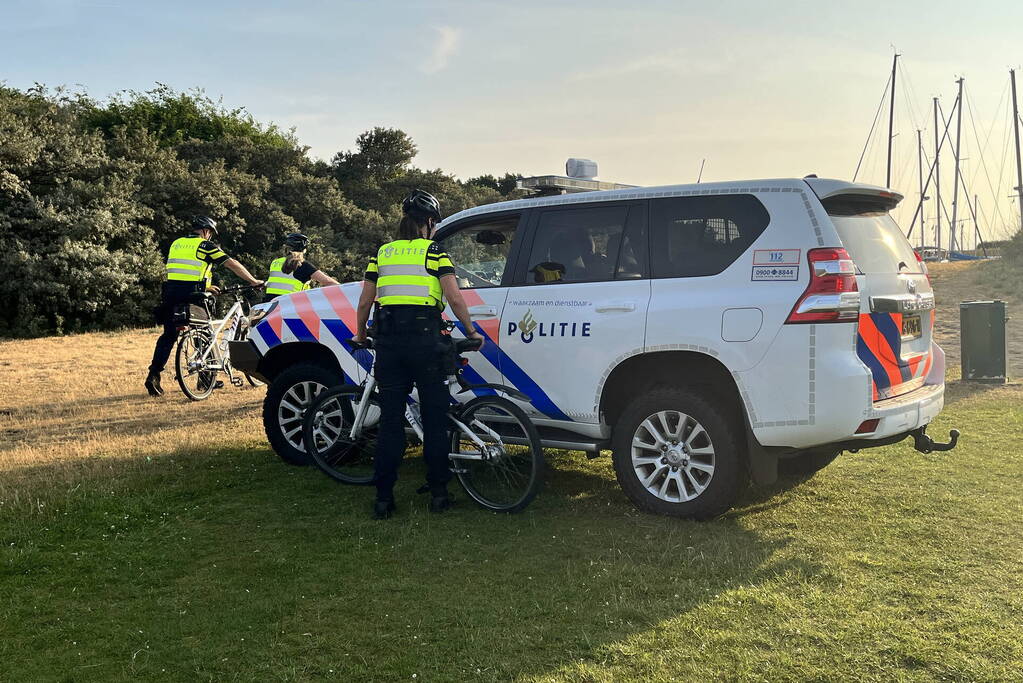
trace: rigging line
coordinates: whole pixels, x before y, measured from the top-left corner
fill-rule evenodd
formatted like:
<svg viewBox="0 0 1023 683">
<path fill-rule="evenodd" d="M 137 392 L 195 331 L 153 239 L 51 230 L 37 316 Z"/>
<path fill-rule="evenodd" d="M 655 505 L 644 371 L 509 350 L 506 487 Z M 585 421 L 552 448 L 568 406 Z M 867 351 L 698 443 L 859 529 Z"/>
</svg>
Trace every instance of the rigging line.
<svg viewBox="0 0 1023 683">
<path fill-rule="evenodd" d="M 974 182 L 982 169 L 983 170 L 991 196 L 994 200 L 995 210 L 995 216 L 1004 223 L 1004 219 L 1001 215 L 1001 211 L 998 205 L 998 196 L 992 183 L 990 172 L 986 163 L 986 154 L 991 140 L 991 136 L 997 122 L 997 117 L 992 119 L 985 140 L 981 141 L 975 119 L 971 95 L 967 87 L 965 97 L 970 121 L 976 142 L 980 147 L 980 167 L 974 172 Z M 1007 81 L 995 111 L 1000 111 L 1008 89 L 1008 81 Z"/>
<path fill-rule="evenodd" d="M 938 104 L 939 113 L 942 121 L 944 121 L 944 133 L 938 143 L 938 149 L 935 155 L 939 154 L 949 136 L 949 129 L 951 122 L 952 114 L 945 120 L 939 101 Z M 914 229 L 917 217 L 921 213 L 923 202 L 921 198 L 914 213 L 910 228 L 907 234 L 907 238 L 911 237 Z M 930 168 L 924 188 L 924 194 L 930 186 L 931 181 L 934 176 L 935 165 L 933 163 Z M 957 94 L 956 102 L 953 107 L 953 114 L 955 110 L 955 106 L 959 106 L 959 98 Z"/>
<path fill-rule="evenodd" d="M 915 103 L 918 97 L 915 85 L 910 75 L 905 66 L 905 59 L 904 57 L 899 71 L 905 82 L 905 87 L 908 95 L 911 95 L 908 99 L 910 106 L 915 107 Z M 916 126 L 922 130 L 927 130 L 926 124 L 929 118 L 920 111 L 917 111 L 920 120 L 924 122 L 924 126 Z"/>
<path fill-rule="evenodd" d="M 1006 135 L 1004 140 L 998 179 L 995 185 L 996 193 L 998 188 L 1003 187 L 1003 182 L 1013 136 L 1011 135 Z M 1009 124 L 1013 121 L 1012 106 L 1012 102 L 1006 99 L 1006 109 L 1003 121 L 1003 130 L 1009 130 Z M 1004 217 L 1002 221 L 1003 234 L 1012 233 Z M 997 205 L 1009 197 L 1001 197 L 999 193 L 994 195 L 995 204 Z"/>
<path fill-rule="evenodd" d="M 898 71 L 898 75 L 901 80 L 903 91 L 906 95 L 902 98 L 904 109 L 907 111 L 914 130 L 918 129 L 923 130 L 923 127 L 919 126 L 918 120 L 913 102 L 915 97 L 915 91 L 909 87 L 907 77 L 905 71 L 904 59 L 901 67 Z"/>
<path fill-rule="evenodd" d="M 883 106 L 889 95 L 889 88 L 892 79 L 890 73 L 886 82 L 883 93 L 876 112 L 862 152 L 856 167 L 853 178 L 854 183 L 859 172 L 864 156 L 867 152 L 867 148 L 871 140 Z"/>
</svg>

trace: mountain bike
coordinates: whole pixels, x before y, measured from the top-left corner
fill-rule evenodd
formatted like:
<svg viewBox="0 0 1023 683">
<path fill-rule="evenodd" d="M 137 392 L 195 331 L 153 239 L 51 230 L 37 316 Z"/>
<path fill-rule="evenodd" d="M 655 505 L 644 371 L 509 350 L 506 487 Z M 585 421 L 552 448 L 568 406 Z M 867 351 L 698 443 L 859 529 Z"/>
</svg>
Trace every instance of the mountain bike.
<svg viewBox="0 0 1023 683">
<path fill-rule="evenodd" d="M 526 507 L 542 488 L 544 463 L 539 433 L 526 413 L 505 396 L 529 402 L 528 397 L 515 389 L 497 384 L 468 384 L 460 371 L 467 361 L 459 354 L 480 349 L 481 341 L 474 339 L 454 339 L 447 335 L 449 376 L 447 380 L 453 401 L 448 413 L 451 429 L 450 468 L 470 497 L 487 510 L 516 513 Z M 380 411 L 375 375 L 370 370 L 361 385 L 343 385 L 322 391 L 304 413 L 303 436 L 306 451 L 325 474 L 342 483 L 365 485 L 372 483 Z M 418 404 L 410 398 L 406 406 L 407 431 L 421 442 L 424 434 Z M 361 343 L 351 342 L 353 352 L 373 348 L 373 339 Z"/>
<path fill-rule="evenodd" d="M 176 378 L 184 394 L 193 401 L 203 400 L 209 397 L 216 387 L 218 371 L 226 373 L 231 383 L 239 388 L 246 381 L 253 387 L 261 386 L 262 382 L 232 368 L 228 351 L 228 341 L 244 339 L 248 331 L 247 304 L 241 292 L 259 288 L 247 285 L 223 288 L 219 295 L 232 295 L 235 301 L 223 319 L 213 319 L 215 295 L 207 292 L 196 294 L 191 303 L 182 305 L 182 310 L 176 314 L 179 319 L 179 336 L 175 358 Z"/>
</svg>

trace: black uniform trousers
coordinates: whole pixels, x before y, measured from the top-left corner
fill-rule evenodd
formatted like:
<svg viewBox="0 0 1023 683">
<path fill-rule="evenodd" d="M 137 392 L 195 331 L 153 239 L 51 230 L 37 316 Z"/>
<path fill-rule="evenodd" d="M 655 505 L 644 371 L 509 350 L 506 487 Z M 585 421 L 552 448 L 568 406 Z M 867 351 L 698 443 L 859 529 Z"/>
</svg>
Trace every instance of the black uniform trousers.
<svg viewBox="0 0 1023 683">
<path fill-rule="evenodd" d="M 163 371 L 176 342 L 178 335 L 177 328 L 173 320 L 174 309 L 176 305 L 189 302 L 191 296 L 196 293 L 202 291 L 205 282 L 164 281 L 162 289 L 160 303 L 153 311 L 157 323 L 163 325 L 163 330 L 156 343 L 152 360 L 148 370 L 152 373 L 159 373 Z"/>
<path fill-rule="evenodd" d="M 445 382 L 448 372 L 445 348 L 436 327 L 409 330 L 407 325 L 398 324 L 392 331 L 381 330 L 375 337 L 376 358 L 375 375 L 378 384 L 381 413 L 375 462 L 375 480 L 378 501 L 393 501 L 393 489 L 406 446 L 405 417 L 406 400 L 414 384 L 418 391 L 420 414 L 424 432 L 424 458 L 427 469 L 427 482 L 433 495 L 445 494 L 451 477 L 448 456 L 450 447 L 447 415 L 450 394 Z"/>
</svg>

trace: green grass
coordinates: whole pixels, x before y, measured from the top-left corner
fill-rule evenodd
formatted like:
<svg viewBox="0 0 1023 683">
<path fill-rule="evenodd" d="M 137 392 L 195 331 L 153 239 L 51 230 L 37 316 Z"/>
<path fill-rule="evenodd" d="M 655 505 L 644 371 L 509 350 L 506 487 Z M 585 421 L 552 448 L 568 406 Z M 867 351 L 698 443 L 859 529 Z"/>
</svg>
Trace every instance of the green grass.
<svg viewBox="0 0 1023 683">
<path fill-rule="evenodd" d="M 45 468 L 21 476 L 18 488 L 0 484 L 0 680 L 100 680 L 138 678 L 176 680 L 669 680 L 1023 680 L 1023 524 L 1023 468 L 1018 441 L 1023 428 L 1020 386 L 963 391 L 933 429 L 962 428 L 961 447 L 951 455 L 917 455 L 907 443 L 843 457 L 812 479 L 748 493 L 740 508 L 710 523 L 683 522 L 640 514 L 629 505 L 615 484 L 608 458 L 558 457 L 545 491 L 525 513 L 513 517 L 485 513 L 465 500 L 450 515 L 430 516 L 414 490 L 424 474 L 419 460 L 406 461 L 399 487 L 399 513 L 387 523 L 368 520 L 371 490 L 336 485 L 314 471 L 281 465 L 255 437 L 219 451 L 180 453 L 140 461 L 111 458 L 108 476 L 60 486 Z"/>
</svg>

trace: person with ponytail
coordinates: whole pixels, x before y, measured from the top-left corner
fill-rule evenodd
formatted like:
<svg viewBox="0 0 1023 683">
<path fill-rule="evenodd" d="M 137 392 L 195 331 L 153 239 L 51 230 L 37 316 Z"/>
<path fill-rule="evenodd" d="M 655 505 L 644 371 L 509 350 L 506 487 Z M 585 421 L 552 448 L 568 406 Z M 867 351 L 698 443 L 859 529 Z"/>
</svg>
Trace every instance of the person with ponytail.
<svg viewBox="0 0 1023 683">
<path fill-rule="evenodd" d="M 305 235 L 297 232 L 288 234 L 285 239 L 284 255 L 273 260 L 270 265 L 268 277 L 266 281 L 266 293 L 264 303 L 282 295 L 311 288 L 313 282 L 323 285 L 334 285 L 339 284 L 335 279 L 327 275 L 305 259 L 305 253 L 310 239 Z"/>
<path fill-rule="evenodd" d="M 484 340 L 474 329 L 468 310 L 457 283 L 453 264 L 440 244 L 428 239 L 441 216 L 438 200 L 425 191 L 415 190 L 403 200 L 403 217 L 398 228 L 398 239 L 381 245 L 368 264 L 357 310 L 357 330 L 353 340 L 360 343 L 366 339 L 369 315 L 375 304 L 380 304 L 373 323 L 376 358 L 374 370 L 379 389 L 380 414 L 374 480 L 377 490 L 373 513 L 375 519 L 388 519 L 395 509 L 393 490 L 405 448 L 404 418 L 407 398 L 414 384 L 417 390 L 423 427 L 423 453 L 427 468 L 427 484 L 431 494 L 430 511 L 442 512 L 450 506 L 447 485 L 451 477 L 448 460 L 449 442 L 447 413 L 449 400 L 444 347 L 441 343 L 442 315 L 446 301 L 470 338 Z"/>
</svg>

